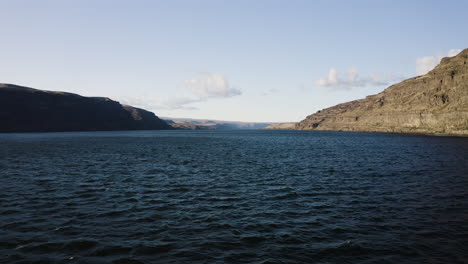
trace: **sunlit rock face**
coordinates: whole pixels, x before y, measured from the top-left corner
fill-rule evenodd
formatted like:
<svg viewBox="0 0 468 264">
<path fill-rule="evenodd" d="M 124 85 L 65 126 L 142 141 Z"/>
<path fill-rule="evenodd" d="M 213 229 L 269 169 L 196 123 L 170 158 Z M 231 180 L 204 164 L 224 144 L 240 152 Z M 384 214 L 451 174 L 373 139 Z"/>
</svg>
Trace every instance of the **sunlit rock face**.
<svg viewBox="0 0 468 264">
<path fill-rule="evenodd" d="M 436 68 L 424 75 L 409 79 L 389 87 L 379 94 L 368 96 L 364 99 L 343 103 L 320 111 L 307 117 L 296 125 L 294 129 L 305 130 L 326 130 L 349 131 L 382 132 L 407 133 L 417 133 L 443 135 L 468 135 L 468 48 L 454 57 L 443 58 L 441 62 Z"/>
<path fill-rule="evenodd" d="M 38 90 L 31 88 L 8 84 L 0 84 L 0 132 L 42 132 L 65 131 L 136 130 L 170 129 L 170 126 L 151 112 L 129 106 L 124 106 L 117 102 L 105 97 L 85 97 L 75 94 L 70 93 Z"/>
</svg>

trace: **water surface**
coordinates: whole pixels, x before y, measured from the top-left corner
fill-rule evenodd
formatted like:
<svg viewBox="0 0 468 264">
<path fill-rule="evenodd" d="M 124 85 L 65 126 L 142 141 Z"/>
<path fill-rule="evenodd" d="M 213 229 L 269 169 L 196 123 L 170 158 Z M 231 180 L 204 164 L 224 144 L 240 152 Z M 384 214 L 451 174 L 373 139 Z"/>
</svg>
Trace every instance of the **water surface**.
<svg viewBox="0 0 468 264">
<path fill-rule="evenodd" d="M 0 134 L 0 263 L 464 263 L 468 262 L 468 139 L 460 138 L 361 133 L 278 131 L 134 131 L 127 132 L 46 133 L 28 134 Z"/>
</svg>

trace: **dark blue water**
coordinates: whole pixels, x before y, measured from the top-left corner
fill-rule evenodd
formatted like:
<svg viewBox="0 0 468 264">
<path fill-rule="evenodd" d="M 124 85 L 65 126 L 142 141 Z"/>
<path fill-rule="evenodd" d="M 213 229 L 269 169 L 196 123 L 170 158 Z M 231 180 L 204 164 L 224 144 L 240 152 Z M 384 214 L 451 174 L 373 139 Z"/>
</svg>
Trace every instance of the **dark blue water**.
<svg viewBox="0 0 468 264">
<path fill-rule="evenodd" d="M 11 134 L 0 134 L 0 263 L 468 263 L 468 138 L 457 138 L 358 133 L 278 131 L 151 131 L 147 132 L 122 132 Z"/>
</svg>

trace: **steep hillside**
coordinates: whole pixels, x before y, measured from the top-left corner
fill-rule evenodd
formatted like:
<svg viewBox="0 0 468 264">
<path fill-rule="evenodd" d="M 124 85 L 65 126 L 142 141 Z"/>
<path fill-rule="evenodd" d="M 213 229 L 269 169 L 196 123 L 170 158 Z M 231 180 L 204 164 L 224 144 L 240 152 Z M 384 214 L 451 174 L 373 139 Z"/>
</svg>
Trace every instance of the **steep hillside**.
<svg viewBox="0 0 468 264">
<path fill-rule="evenodd" d="M 152 113 L 147 111 L 129 106 L 123 106 L 119 103 L 108 98 L 100 97 L 85 97 L 75 94 L 70 93 L 38 90 L 31 88 L 8 84 L 0 84 L 0 132 L 40 132 L 63 131 L 87 131 L 110 130 L 127 130 L 170 129 L 171 127 Z"/>
<path fill-rule="evenodd" d="M 389 87 L 379 94 L 369 96 L 363 99 L 340 104 L 320 111 L 307 117 L 296 125 L 295 129 L 302 130 L 364 131 L 369 132 L 417 133 L 443 135 L 468 135 L 468 48 L 455 57 L 443 58 L 440 64 L 435 69 L 424 75 L 409 79 Z"/>
</svg>

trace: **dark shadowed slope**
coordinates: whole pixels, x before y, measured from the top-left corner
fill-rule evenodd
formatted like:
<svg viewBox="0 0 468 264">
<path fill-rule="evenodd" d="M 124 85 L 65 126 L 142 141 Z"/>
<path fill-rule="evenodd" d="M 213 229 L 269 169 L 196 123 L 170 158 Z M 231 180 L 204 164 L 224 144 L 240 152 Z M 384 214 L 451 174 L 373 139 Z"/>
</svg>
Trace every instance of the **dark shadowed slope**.
<svg viewBox="0 0 468 264">
<path fill-rule="evenodd" d="M 341 104 L 319 111 L 298 123 L 295 128 L 301 130 L 325 130 L 410 133 L 436 134 L 441 135 L 468 135 L 468 49 L 464 49 L 458 56 L 443 59 L 435 69 L 424 75 L 409 79 L 389 87 L 382 92 L 362 99 Z"/>
<path fill-rule="evenodd" d="M 141 109 L 128 106 L 124 106 L 119 103 L 108 98 L 100 97 L 85 97 L 75 94 L 70 93 L 39 90 L 31 88 L 8 84 L 0 84 L 0 132 L 37 132 L 70 131 L 131 130 L 145 130 L 170 129 L 170 126 L 151 112 Z"/>
</svg>

